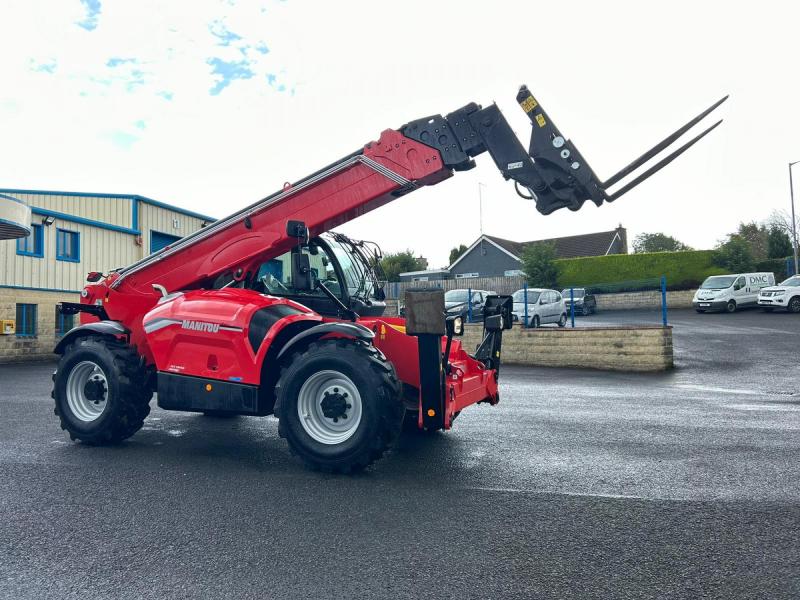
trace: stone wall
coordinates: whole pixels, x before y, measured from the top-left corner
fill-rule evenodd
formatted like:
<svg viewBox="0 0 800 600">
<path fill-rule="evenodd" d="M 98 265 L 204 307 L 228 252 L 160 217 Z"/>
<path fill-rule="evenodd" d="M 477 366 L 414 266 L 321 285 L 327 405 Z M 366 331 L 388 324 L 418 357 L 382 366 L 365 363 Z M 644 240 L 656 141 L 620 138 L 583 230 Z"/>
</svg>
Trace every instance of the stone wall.
<svg viewBox="0 0 800 600">
<path fill-rule="evenodd" d="M 673 368 L 672 327 L 639 326 L 608 328 L 552 328 L 524 329 L 516 325 L 514 328 L 503 332 L 502 360 L 507 364 L 555 367 L 587 368 L 620 371 L 664 371 Z M 468 325 L 462 340 L 465 348 L 471 353 L 481 340 L 482 326 Z"/>
<path fill-rule="evenodd" d="M 661 293 L 658 289 L 653 291 L 628 292 L 609 294 L 596 294 L 598 311 L 607 310 L 618 310 L 644 308 L 661 308 Z M 695 290 L 667 291 L 667 308 L 691 308 Z"/>
<path fill-rule="evenodd" d="M 16 320 L 16 303 L 37 304 L 37 329 L 35 337 L 23 337 L 15 335 L 0 335 L 0 363 L 53 359 L 55 356 L 52 352 L 59 338 L 56 334 L 56 304 L 62 301 L 79 302 L 80 298 L 79 294 L 39 291 L 26 289 L 0 288 L 0 320 Z M 79 318 L 75 316 L 76 326 Z"/>
</svg>

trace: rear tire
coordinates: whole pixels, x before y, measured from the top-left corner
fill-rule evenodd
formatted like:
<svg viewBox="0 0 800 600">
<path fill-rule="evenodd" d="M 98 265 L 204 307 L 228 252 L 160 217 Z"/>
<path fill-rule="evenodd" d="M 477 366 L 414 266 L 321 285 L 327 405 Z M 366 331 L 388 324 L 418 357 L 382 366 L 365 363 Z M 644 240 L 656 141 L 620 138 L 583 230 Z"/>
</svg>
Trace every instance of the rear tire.
<svg viewBox="0 0 800 600">
<path fill-rule="evenodd" d="M 150 410 L 149 404 L 152 394 L 148 373 L 141 358 L 135 350 L 124 342 L 108 337 L 91 336 L 79 338 L 66 348 L 53 375 L 54 388 L 51 395 L 55 402 L 54 414 L 60 418 L 61 428 L 67 431 L 73 441 L 77 440 L 92 445 L 103 445 L 119 443 L 139 430 Z"/>
<path fill-rule="evenodd" d="M 789 302 L 787 306 L 788 312 L 793 313 L 800 313 L 800 296 L 794 296 Z"/>
<path fill-rule="evenodd" d="M 726 308 L 726 312 L 730 313 L 734 313 L 737 309 L 737 306 L 735 301 L 731 300 L 727 303 Z"/>
<path fill-rule="evenodd" d="M 305 351 L 293 354 L 285 364 L 276 387 L 275 415 L 279 418 L 279 435 L 287 440 L 291 452 L 312 469 L 336 473 L 351 473 L 359 471 L 376 461 L 394 444 L 402 427 L 405 410 L 400 394 L 401 388 L 392 365 L 379 350 L 362 342 L 348 339 L 314 341 Z"/>
<path fill-rule="evenodd" d="M 558 322 L 558 327 L 562 328 L 566 326 L 567 320 L 567 315 L 563 312 Z"/>
</svg>

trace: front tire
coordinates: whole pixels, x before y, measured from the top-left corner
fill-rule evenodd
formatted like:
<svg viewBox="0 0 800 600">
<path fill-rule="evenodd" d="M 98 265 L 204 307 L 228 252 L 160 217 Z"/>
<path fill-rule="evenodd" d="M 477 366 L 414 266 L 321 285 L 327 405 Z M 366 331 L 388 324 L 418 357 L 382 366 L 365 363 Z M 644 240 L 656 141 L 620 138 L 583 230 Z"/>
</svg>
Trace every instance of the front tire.
<svg viewBox="0 0 800 600">
<path fill-rule="evenodd" d="M 67 431 L 73 441 L 79 440 L 90 445 L 105 445 L 118 443 L 128 438 L 139 430 L 150 410 L 149 404 L 152 394 L 147 371 L 140 357 L 133 348 L 117 339 L 93 336 L 80 338 L 67 347 L 53 376 L 54 386 L 51 395 L 55 401 L 54 414 L 60 418 L 61 428 Z"/>
<path fill-rule="evenodd" d="M 540 319 L 538 315 L 534 315 L 531 320 L 529 325 L 533 328 L 538 328 L 540 325 Z"/>
<path fill-rule="evenodd" d="M 800 313 L 800 296 L 794 296 L 789 302 L 787 306 L 788 312 L 793 313 Z"/>
<path fill-rule="evenodd" d="M 402 427 L 405 409 L 400 396 L 400 385 L 392 365 L 379 350 L 362 342 L 346 339 L 314 341 L 304 352 L 293 354 L 287 362 L 276 385 L 276 401 L 275 414 L 279 419 L 279 434 L 287 440 L 290 450 L 312 469 L 338 473 L 352 473 L 364 469 L 382 456 L 394 444 Z"/>
<path fill-rule="evenodd" d="M 567 320 L 567 315 L 563 312 L 558 322 L 558 327 L 562 328 L 566 326 Z"/>
<path fill-rule="evenodd" d="M 730 313 L 734 313 L 736 311 L 737 307 L 736 302 L 732 300 L 731 300 L 727 303 L 726 308 L 726 312 Z"/>
</svg>

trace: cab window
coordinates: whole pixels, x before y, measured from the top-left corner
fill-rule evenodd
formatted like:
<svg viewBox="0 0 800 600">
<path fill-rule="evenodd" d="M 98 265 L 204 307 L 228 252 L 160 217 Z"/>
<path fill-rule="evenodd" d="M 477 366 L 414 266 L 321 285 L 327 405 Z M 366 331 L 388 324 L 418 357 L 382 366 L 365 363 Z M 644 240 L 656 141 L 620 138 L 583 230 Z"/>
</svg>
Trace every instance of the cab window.
<svg viewBox="0 0 800 600">
<path fill-rule="evenodd" d="M 327 253 L 323 248 L 314 245 L 309 248 L 304 248 L 303 253 L 309 256 L 312 280 L 315 290 L 295 289 L 291 280 L 291 251 L 263 263 L 259 269 L 253 287 L 258 291 L 272 295 L 281 296 L 292 296 L 296 295 L 313 296 L 324 296 L 324 292 L 315 288 L 318 281 L 337 296 L 341 298 L 342 292 L 333 263 Z"/>
</svg>

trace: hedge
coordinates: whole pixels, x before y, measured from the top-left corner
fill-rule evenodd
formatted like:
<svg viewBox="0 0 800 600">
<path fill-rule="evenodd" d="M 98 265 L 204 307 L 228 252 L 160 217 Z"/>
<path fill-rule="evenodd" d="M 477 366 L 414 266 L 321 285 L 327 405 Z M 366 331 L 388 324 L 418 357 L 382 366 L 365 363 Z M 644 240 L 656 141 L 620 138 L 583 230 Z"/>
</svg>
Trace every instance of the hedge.
<svg viewBox="0 0 800 600">
<path fill-rule="evenodd" d="M 613 255 L 567 259 L 559 259 L 554 262 L 558 270 L 558 279 L 560 287 L 564 288 L 572 286 L 589 287 L 596 287 L 600 284 L 629 283 L 633 284 L 642 280 L 658 280 L 662 275 L 666 276 L 669 289 L 688 289 L 696 287 L 710 275 L 723 274 L 725 270 L 713 264 L 714 251 L 710 250 L 666 252 Z"/>
</svg>

